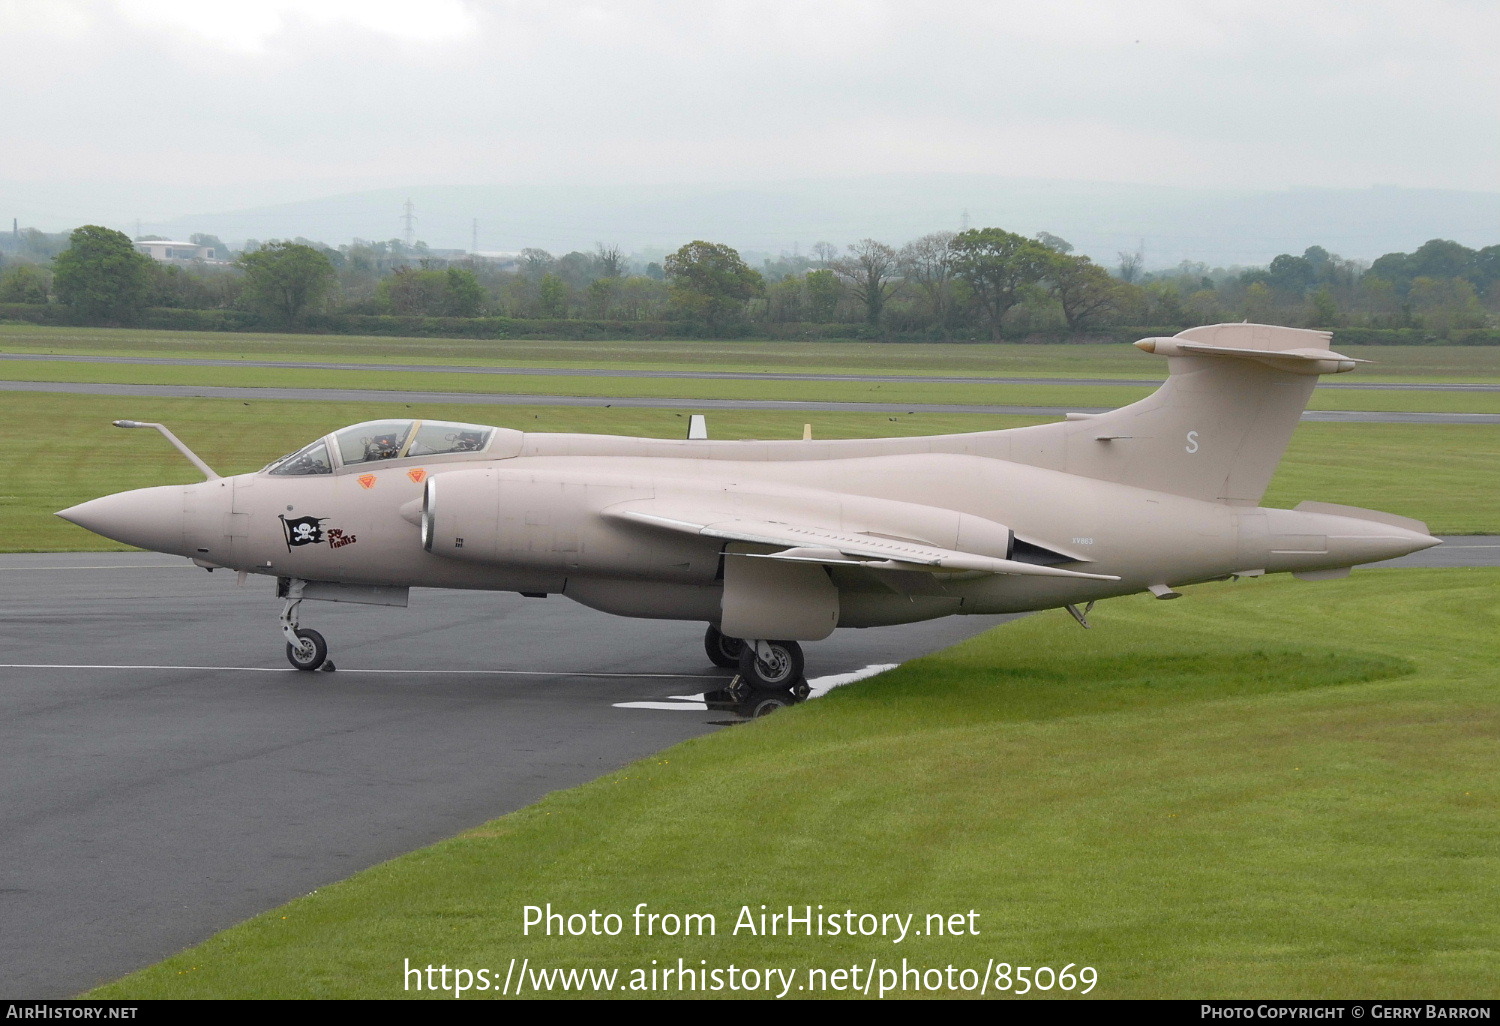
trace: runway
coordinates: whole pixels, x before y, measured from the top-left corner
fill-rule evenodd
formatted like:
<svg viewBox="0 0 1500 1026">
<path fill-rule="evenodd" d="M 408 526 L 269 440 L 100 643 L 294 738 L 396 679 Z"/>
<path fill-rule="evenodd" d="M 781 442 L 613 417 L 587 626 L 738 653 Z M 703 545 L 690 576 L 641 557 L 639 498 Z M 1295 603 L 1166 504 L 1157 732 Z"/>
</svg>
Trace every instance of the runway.
<svg viewBox="0 0 1500 1026">
<path fill-rule="evenodd" d="M 66 997 L 161 959 L 232 924 L 379 862 L 447 837 L 694 736 L 721 729 L 724 712 L 615 708 L 618 702 L 661 702 L 722 686 L 729 675 L 711 666 L 701 649 L 702 625 L 615 618 L 558 598 L 538 600 L 503 594 L 414 591 L 409 610 L 309 602 L 302 621 L 327 635 L 337 673 L 298 674 L 285 663 L 269 578 L 238 587 L 229 572 L 206 573 L 175 557 L 144 553 L 0 554 L 0 612 L 7 640 L 0 661 L 0 998 Z M 844 630 L 807 648 L 810 678 L 902 661 L 984 631 L 1000 618 L 957 618 L 873 631 Z"/>
<path fill-rule="evenodd" d="M 647 398 L 385 390 L 46 382 L 0 380 L 0 391 L 161 398 L 219 398 L 246 401 L 280 401 L 457 404 L 510 406 L 619 407 L 708 411 L 719 410 L 769 410 L 890 414 L 915 413 L 1005 415 L 1061 417 L 1071 412 L 1107 413 L 1112 407 L 896 403 L 767 400 Z M 1300 419 L 1307 422 L 1452 424 L 1500 424 L 1500 414 L 1463 413 L 1336 411 L 1305 411 Z"/>
<path fill-rule="evenodd" d="M 701 380 L 742 380 L 881 383 L 1122 386 L 1153 387 L 1162 384 L 1161 378 L 1115 378 L 1011 377 L 943 375 L 643 370 L 620 368 L 599 369 L 585 368 L 513 367 L 396 363 L 106 356 L 50 354 L 0 353 L 0 361 L 9 360 L 131 365 L 150 365 L 424 373 L 455 373 L 512 376 L 642 378 Z M 1419 382 L 1385 383 L 1328 381 L 1319 383 L 1319 387 L 1332 389 L 1486 392 L 1500 391 L 1500 383 L 1468 382 Z"/>
</svg>

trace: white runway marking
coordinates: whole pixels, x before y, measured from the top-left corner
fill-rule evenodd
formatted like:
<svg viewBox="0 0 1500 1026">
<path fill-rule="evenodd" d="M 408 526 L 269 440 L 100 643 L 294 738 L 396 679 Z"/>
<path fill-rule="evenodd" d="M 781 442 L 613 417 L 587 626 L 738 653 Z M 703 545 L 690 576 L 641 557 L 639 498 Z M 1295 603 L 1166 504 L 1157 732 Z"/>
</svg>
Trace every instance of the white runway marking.
<svg viewBox="0 0 1500 1026">
<path fill-rule="evenodd" d="M 870 664 L 858 670 L 842 674 L 824 676 L 808 681 L 811 690 L 810 698 L 821 697 L 834 688 L 859 681 L 895 668 L 900 664 Z"/>
<path fill-rule="evenodd" d="M 89 570 L 112 569 L 190 569 L 195 568 L 188 564 L 124 564 L 122 565 L 81 565 L 59 566 L 26 566 L 0 567 L 0 571 L 16 572 L 23 571 Z"/>
<path fill-rule="evenodd" d="M 496 675 L 683 680 L 720 680 L 712 675 L 578 671 L 503 670 L 495 669 L 382 669 L 338 668 L 337 673 L 424 675 Z M 0 664 L 0 668 L 94 670 L 165 670 L 222 671 L 276 673 L 306 673 L 290 667 L 254 667 L 186 665 L 124 664 Z"/>
<path fill-rule="evenodd" d="M 894 668 L 900 664 L 870 664 L 858 670 L 842 674 L 829 675 L 812 679 L 807 682 L 810 689 L 809 699 L 821 697 L 836 687 L 862 680 Z M 644 701 L 612 703 L 617 708 L 686 711 L 707 711 L 709 707 L 704 700 L 705 694 L 682 696 L 668 696 L 671 701 Z"/>
</svg>

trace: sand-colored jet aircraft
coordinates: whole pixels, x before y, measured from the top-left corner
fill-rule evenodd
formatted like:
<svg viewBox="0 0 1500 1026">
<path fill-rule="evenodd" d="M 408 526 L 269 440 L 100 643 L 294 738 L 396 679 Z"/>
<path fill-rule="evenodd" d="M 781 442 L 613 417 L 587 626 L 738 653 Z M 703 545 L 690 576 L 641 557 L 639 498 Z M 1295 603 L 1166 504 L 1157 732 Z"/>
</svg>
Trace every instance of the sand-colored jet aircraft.
<svg viewBox="0 0 1500 1026">
<path fill-rule="evenodd" d="M 275 577 L 288 658 L 297 669 L 316 670 L 329 656 L 323 636 L 299 625 L 298 608 L 306 598 L 404 606 L 410 587 L 504 590 L 531 596 L 559 595 L 624 616 L 702 621 L 709 657 L 760 687 L 795 686 L 802 676 L 801 643 L 825 639 L 836 627 L 874 627 L 946 616 L 1066 608 L 1086 627 L 1088 607 L 1099 599 L 1145 591 L 1169 600 L 1186 584 L 1279 572 L 1314 580 L 1439 544 L 1418 520 L 1314 501 L 1286 510 L 1258 505 L 1320 374 L 1350 371 L 1359 362 L 1330 351 L 1328 333 L 1253 324 L 1221 324 L 1135 343 L 1169 362 L 1169 378 L 1152 396 L 1120 409 L 1044 425 L 964 434 L 864 440 L 729 441 L 548 433 L 414 419 L 369 422 L 336 431 L 256 473 L 221 478 L 169 432 L 161 429 L 207 476 L 203 483 L 128 491 L 73 506 L 58 515 L 106 537 L 216 567 Z"/>
</svg>

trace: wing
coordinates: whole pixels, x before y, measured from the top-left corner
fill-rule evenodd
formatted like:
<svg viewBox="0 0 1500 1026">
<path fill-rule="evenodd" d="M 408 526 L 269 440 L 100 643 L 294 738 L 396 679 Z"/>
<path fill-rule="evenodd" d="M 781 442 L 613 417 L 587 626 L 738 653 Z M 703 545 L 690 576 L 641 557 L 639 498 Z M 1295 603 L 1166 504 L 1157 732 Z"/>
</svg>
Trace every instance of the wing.
<svg viewBox="0 0 1500 1026">
<path fill-rule="evenodd" d="M 780 551 L 765 554 L 739 553 L 747 557 L 831 565 L 849 565 L 872 569 L 938 572 L 973 572 L 1118 581 L 1116 576 L 1088 573 L 936 547 L 917 541 L 859 532 L 845 532 L 819 525 L 738 516 L 655 500 L 641 500 L 613 506 L 602 512 L 607 517 L 655 526 L 663 529 L 710 538 L 778 547 Z"/>
</svg>

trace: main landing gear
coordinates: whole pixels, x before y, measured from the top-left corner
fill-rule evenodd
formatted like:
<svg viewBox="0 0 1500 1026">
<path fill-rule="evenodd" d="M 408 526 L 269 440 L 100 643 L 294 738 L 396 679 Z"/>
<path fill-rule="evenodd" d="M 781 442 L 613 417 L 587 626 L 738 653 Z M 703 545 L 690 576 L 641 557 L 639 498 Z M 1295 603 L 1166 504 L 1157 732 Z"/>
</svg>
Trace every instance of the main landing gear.
<svg viewBox="0 0 1500 1026">
<path fill-rule="evenodd" d="M 752 688 L 762 690 L 790 690 L 805 686 L 803 653 L 800 645 L 795 641 L 737 639 L 726 635 L 717 627 L 710 624 L 705 635 L 705 649 L 711 661 L 717 666 L 737 669 L 742 683 Z"/>
<path fill-rule="evenodd" d="M 303 580 L 290 580 L 285 586 L 283 596 L 287 599 L 280 618 L 281 631 L 286 640 L 286 652 L 288 660 L 294 668 L 304 671 L 333 671 L 335 666 L 328 658 L 328 646 L 322 635 L 315 630 L 299 628 L 297 612 L 302 600 Z"/>
<path fill-rule="evenodd" d="M 729 669 L 739 668 L 740 658 L 745 646 L 743 640 L 724 635 L 719 628 L 711 624 L 707 629 L 704 640 L 705 650 L 711 662 L 718 667 Z"/>
</svg>

